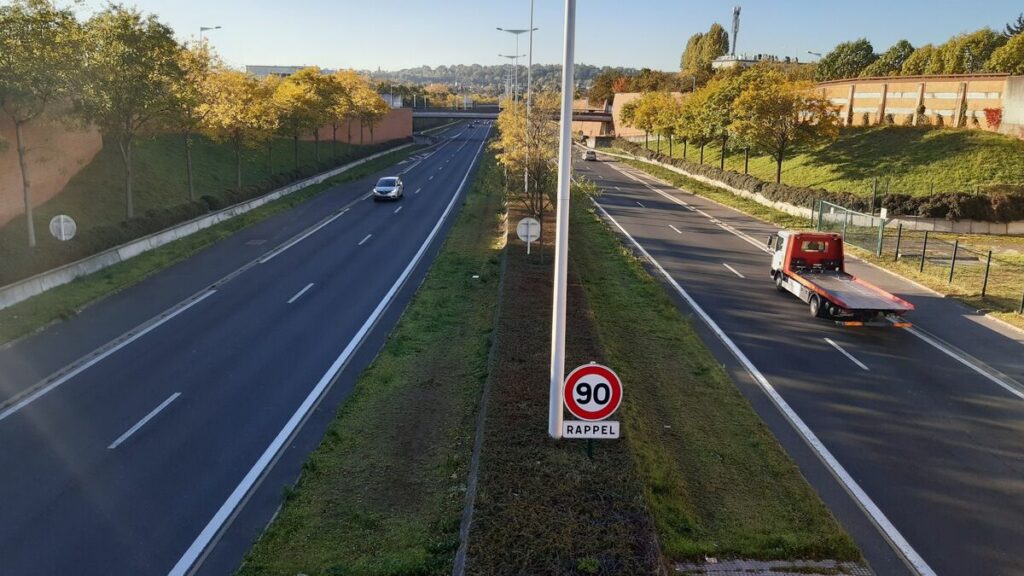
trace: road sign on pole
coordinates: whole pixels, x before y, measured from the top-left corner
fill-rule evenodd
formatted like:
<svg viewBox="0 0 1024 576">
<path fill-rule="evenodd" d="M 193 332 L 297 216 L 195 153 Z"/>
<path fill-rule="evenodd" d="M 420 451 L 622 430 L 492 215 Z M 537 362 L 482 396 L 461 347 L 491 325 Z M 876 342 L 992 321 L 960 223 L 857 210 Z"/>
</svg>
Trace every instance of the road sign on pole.
<svg viewBox="0 0 1024 576">
<path fill-rule="evenodd" d="M 540 237 L 540 221 L 529 217 L 521 219 L 517 225 L 517 234 L 519 239 L 527 243 L 527 254 L 530 254 L 530 245 Z"/>
<path fill-rule="evenodd" d="M 49 224 L 49 229 L 52 235 L 57 239 L 61 241 L 69 241 L 75 236 L 77 229 L 76 222 L 70 216 L 64 215 L 53 216 Z"/>
<path fill-rule="evenodd" d="M 572 415 L 580 419 L 579 421 L 565 421 L 561 427 L 562 435 L 568 438 L 614 439 L 619 437 L 619 423 L 615 421 L 606 421 L 620 406 L 623 396 L 623 389 L 620 378 L 608 367 L 594 363 L 578 367 L 566 377 L 562 391 L 562 401 Z"/>
</svg>

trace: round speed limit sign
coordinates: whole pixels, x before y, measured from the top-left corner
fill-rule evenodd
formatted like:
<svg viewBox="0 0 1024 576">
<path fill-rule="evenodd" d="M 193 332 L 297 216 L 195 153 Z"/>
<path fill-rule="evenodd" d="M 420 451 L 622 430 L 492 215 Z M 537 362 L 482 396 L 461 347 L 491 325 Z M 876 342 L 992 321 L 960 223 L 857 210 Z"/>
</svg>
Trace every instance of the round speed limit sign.
<svg viewBox="0 0 1024 576">
<path fill-rule="evenodd" d="M 576 417 L 585 421 L 597 421 L 606 419 L 617 410 L 622 400 L 623 392 L 621 381 L 610 368 L 597 364 L 589 364 L 578 367 L 569 374 L 563 386 L 563 398 L 566 408 Z"/>
</svg>

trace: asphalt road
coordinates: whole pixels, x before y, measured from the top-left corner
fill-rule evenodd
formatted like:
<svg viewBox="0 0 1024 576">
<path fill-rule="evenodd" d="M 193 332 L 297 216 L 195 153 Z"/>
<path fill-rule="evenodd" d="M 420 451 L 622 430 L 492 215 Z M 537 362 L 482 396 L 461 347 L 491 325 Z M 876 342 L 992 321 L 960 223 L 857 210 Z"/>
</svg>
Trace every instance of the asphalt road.
<svg viewBox="0 0 1024 576">
<path fill-rule="evenodd" d="M 576 162 L 577 174 L 593 179 L 602 189 L 598 210 L 637 252 L 636 242 L 656 264 L 651 267 L 699 329 L 750 400 L 839 519 L 848 527 L 877 574 L 1012 575 L 1024 574 L 1024 347 L 1022 334 L 983 317 L 960 304 L 863 263 L 848 262 L 848 270 L 914 303 L 913 329 L 845 328 L 809 316 L 807 305 L 788 294 L 777 293 L 769 276 L 770 258 L 762 247 L 773 227 L 728 208 L 673 187 L 605 157 L 606 162 Z"/>
<path fill-rule="evenodd" d="M 279 505 L 283 487 L 291 483 L 360 372 L 371 361 L 424 276 L 457 211 L 489 128 L 456 126 L 431 153 L 385 171 L 405 170 L 405 199 L 391 203 L 375 203 L 366 195 L 379 174 L 331 189 L 304 204 L 247 229 L 117 295 L 101 301 L 74 318 L 0 350 L 0 402 L 7 401 L 0 416 L 0 574 L 224 574 L 232 572 Z"/>
</svg>

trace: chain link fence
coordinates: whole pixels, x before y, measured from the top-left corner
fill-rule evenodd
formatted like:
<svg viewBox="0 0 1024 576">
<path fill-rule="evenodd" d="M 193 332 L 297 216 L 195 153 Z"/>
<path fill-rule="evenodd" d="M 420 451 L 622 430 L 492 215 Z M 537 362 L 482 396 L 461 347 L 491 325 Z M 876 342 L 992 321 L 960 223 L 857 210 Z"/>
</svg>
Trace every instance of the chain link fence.
<svg viewBox="0 0 1024 576">
<path fill-rule="evenodd" d="M 915 273 L 926 278 L 932 284 L 942 283 L 954 288 L 956 292 L 988 308 L 1024 314 L 1024 256 L 1012 250 L 998 251 L 978 248 L 967 243 L 960 237 L 908 228 L 896 221 L 851 210 L 839 205 L 824 201 L 816 201 L 812 211 L 812 221 L 816 230 L 842 234 L 845 242 L 870 252 L 883 261 L 891 262 L 896 270 Z"/>
</svg>

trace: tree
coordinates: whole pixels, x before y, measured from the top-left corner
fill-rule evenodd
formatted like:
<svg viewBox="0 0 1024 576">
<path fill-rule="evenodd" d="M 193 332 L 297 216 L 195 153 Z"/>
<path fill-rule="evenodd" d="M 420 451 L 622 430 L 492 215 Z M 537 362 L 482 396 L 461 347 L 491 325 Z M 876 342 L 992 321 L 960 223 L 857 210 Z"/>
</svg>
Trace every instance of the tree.
<svg viewBox="0 0 1024 576">
<path fill-rule="evenodd" d="M 1017 34 L 1009 39 L 1005 44 L 994 51 L 985 66 L 986 71 L 995 72 L 1002 72 L 1017 75 L 1024 74 L 1024 34 Z"/>
<path fill-rule="evenodd" d="M 360 122 L 360 144 L 363 144 L 363 129 L 364 125 L 369 127 L 371 144 L 374 142 L 374 126 L 389 113 L 390 108 L 384 100 L 364 82 L 357 86 L 353 99 L 356 114 Z"/>
<path fill-rule="evenodd" d="M 230 141 L 234 146 L 236 165 L 236 189 L 242 188 L 241 153 L 243 147 L 254 147 L 271 139 L 278 126 L 278 115 L 275 103 L 276 82 L 263 82 L 244 73 L 232 70 L 221 69 L 213 72 L 208 79 L 207 96 L 197 109 L 203 120 L 202 129 L 212 138 L 218 141 Z"/>
<path fill-rule="evenodd" d="M 349 84 L 345 79 L 345 71 L 340 71 L 330 75 L 327 79 L 329 89 L 328 96 L 327 117 L 332 129 L 332 156 L 337 157 L 337 132 L 340 123 L 349 121 L 353 116 L 354 105 Z"/>
<path fill-rule="evenodd" d="M 906 60 L 900 70 L 900 75 L 908 76 L 925 74 L 931 62 L 935 57 L 936 53 L 935 47 L 931 44 L 926 44 L 916 49 Z"/>
<path fill-rule="evenodd" d="M 111 5 L 90 19 L 86 25 L 89 48 L 86 53 L 86 84 L 81 94 L 80 110 L 86 120 L 98 126 L 104 134 L 116 139 L 124 167 L 125 212 L 127 220 L 135 217 L 132 189 L 132 148 L 137 135 L 172 109 L 174 98 L 172 84 L 181 72 L 179 65 L 179 45 L 175 42 L 172 30 L 153 15 L 144 15 L 136 9 L 117 5 Z"/>
<path fill-rule="evenodd" d="M 789 81 L 773 70 L 752 79 L 736 99 L 733 105 L 733 120 L 731 129 L 743 139 L 770 155 L 776 162 L 776 183 L 781 182 L 781 168 L 787 153 L 792 147 L 817 141 L 833 139 L 838 136 L 839 121 L 835 109 L 827 99 L 814 94 L 813 86 L 809 83 Z"/>
<path fill-rule="evenodd" d="M 994 52 L 1008 41 L 1005 37 L 988 28 L 983 28 L 969 34 L 963 34 L 955 36 L 937 49 L 941 56 L 941 70 L 928 73 L 959 74 L 975 73 L 982 70 Z M 930 66 L 928 70 L 934 70 L 936 66 Z"/>
<path fill-rule="evenodd" d="M 610 69 L 601 72 L 595 77 L 591 86 L 588 92 L 588 101 L 590 105 L 595 106 L 609 103 L 613 100 L 615 91 L 614 87 L 616 80 L 620 77 L 620 73 Z"/>
<path fill-rule="evenodd" d="M 854 41 L 841 43 L 819 61 L 816 70 L 816 80 L 823 81 L 851 78 L 859 76 L 863 70 L 873 63 L 877 58 L 870 42 L 866 39 L 862 38 Z"/>
<path fill-rule="evenodd" d="M 688 40 L 685 48 L 680 60 L 680 69 L 684 74 L 688 74 L 700 68 L 700 49 L 703 33 L 698 33 L 691 36 Z"/>
<path fill-rule="evenodd" d="M 186 161 L 187 191 L 189 200 L 195 200 L 192 154 L 193 136 L 200 128 L 203 119 L 199 108 L 207 97 L 209 77 L 213 70 L 222 66 L 214 56 L 207 43 L 203 41 L 179 48 L 178 63 L 181 74 L 172 79 L 171 88 L 174 96 L 173 106 L 170 112 L 169 122 L 172 126 L 181 130 L 184 142 Z"/>
<path fill-rule="evenodd" d="M 861 76 L 866 77 L 898 76 L 901 72 L 904 65 L 909 58 L 915 51 L 913 46 L 906 40 L 899 40 L 876 60 L 861 72 Z"/>
<path fill-rule="evenodd" d="M 299 169 L 299 140 L 301 135 L 317 131 L 325 122 L 326 108 L 321 100 L 317 86 L 322 75 L 317 67 L 306 67 L 284 79 L 278 86 L 273 98 L 280 114 L 279 129 L 293 140 L 294 169 Z M 316 136 L 317 148 L 319 140 Z"/>
<path fill-rule="evenodd" d="M 701 62 L 709 66 L 715 59 L 728 53 L 730 47 L 728 34 L 722 26 L 717 23 L 713 23 L 706 34 L 702 38 L 700 42 L 700 53 Z"/>
<path fill-rule="evenodd" d="M 57 7 L 48 0 L 22 0 L 0 7 L 0 108 L 15 127 L 15 143 L 22 180 L 22 193 L 29 247 L 36 245 L 30 175 L 26 156 L 28 148 L 24 132 L 25 126 L 41 116 L 53 105 L 73 94 L 76 74 L 80 70 L 82 31 L 71 9 Z"/>
<path fill-rule="evenodd" d="M 683 76 L 696 76 L 700 83 L 710 77 L 712 69 L 711 64 L 715 59 L 728 53 L 729 47 L 729 41 L 728 34 L 720 24 L 714 22 L 706 33 L 693 35 L 689 39 L 680 61 Z"/>
<path fill-rule="evenodd" d="M 654 114 L 653 129 L 658 135 L 667 137 L 669 144 L 669 156 L 673 156 L 673 140 L 679 129 L 679 118 L 682 113 L 682 105 L 681 100 L 671 93 L 665 92 L 659 92 L 654 94 Z"/>
<path fill-rule="evenodd" d="M 496 158 L 505 169 L 507 186 L 506 191 L 510 200 L 521 204 L 530 215 L 541 220 L 556 183 L 558 144 L 558 125 L 550 120 L 558 111 L 558 99 L 556 93 L 540 93 L 535 95 L 532 112 L 527 119 L 524 103 L 511 104 L 500 113 L 497 121 L 498 137 L 491 146 L 497 153 Z"/>
<path fill-rule="evenodd" d="M 1015 21 L 1008 23 L 1005 27 L 1003 34 L 1008 39 L 1021 34 L 1024 30 L 1024 13 L 1020 13 Z"/>
</svg>

